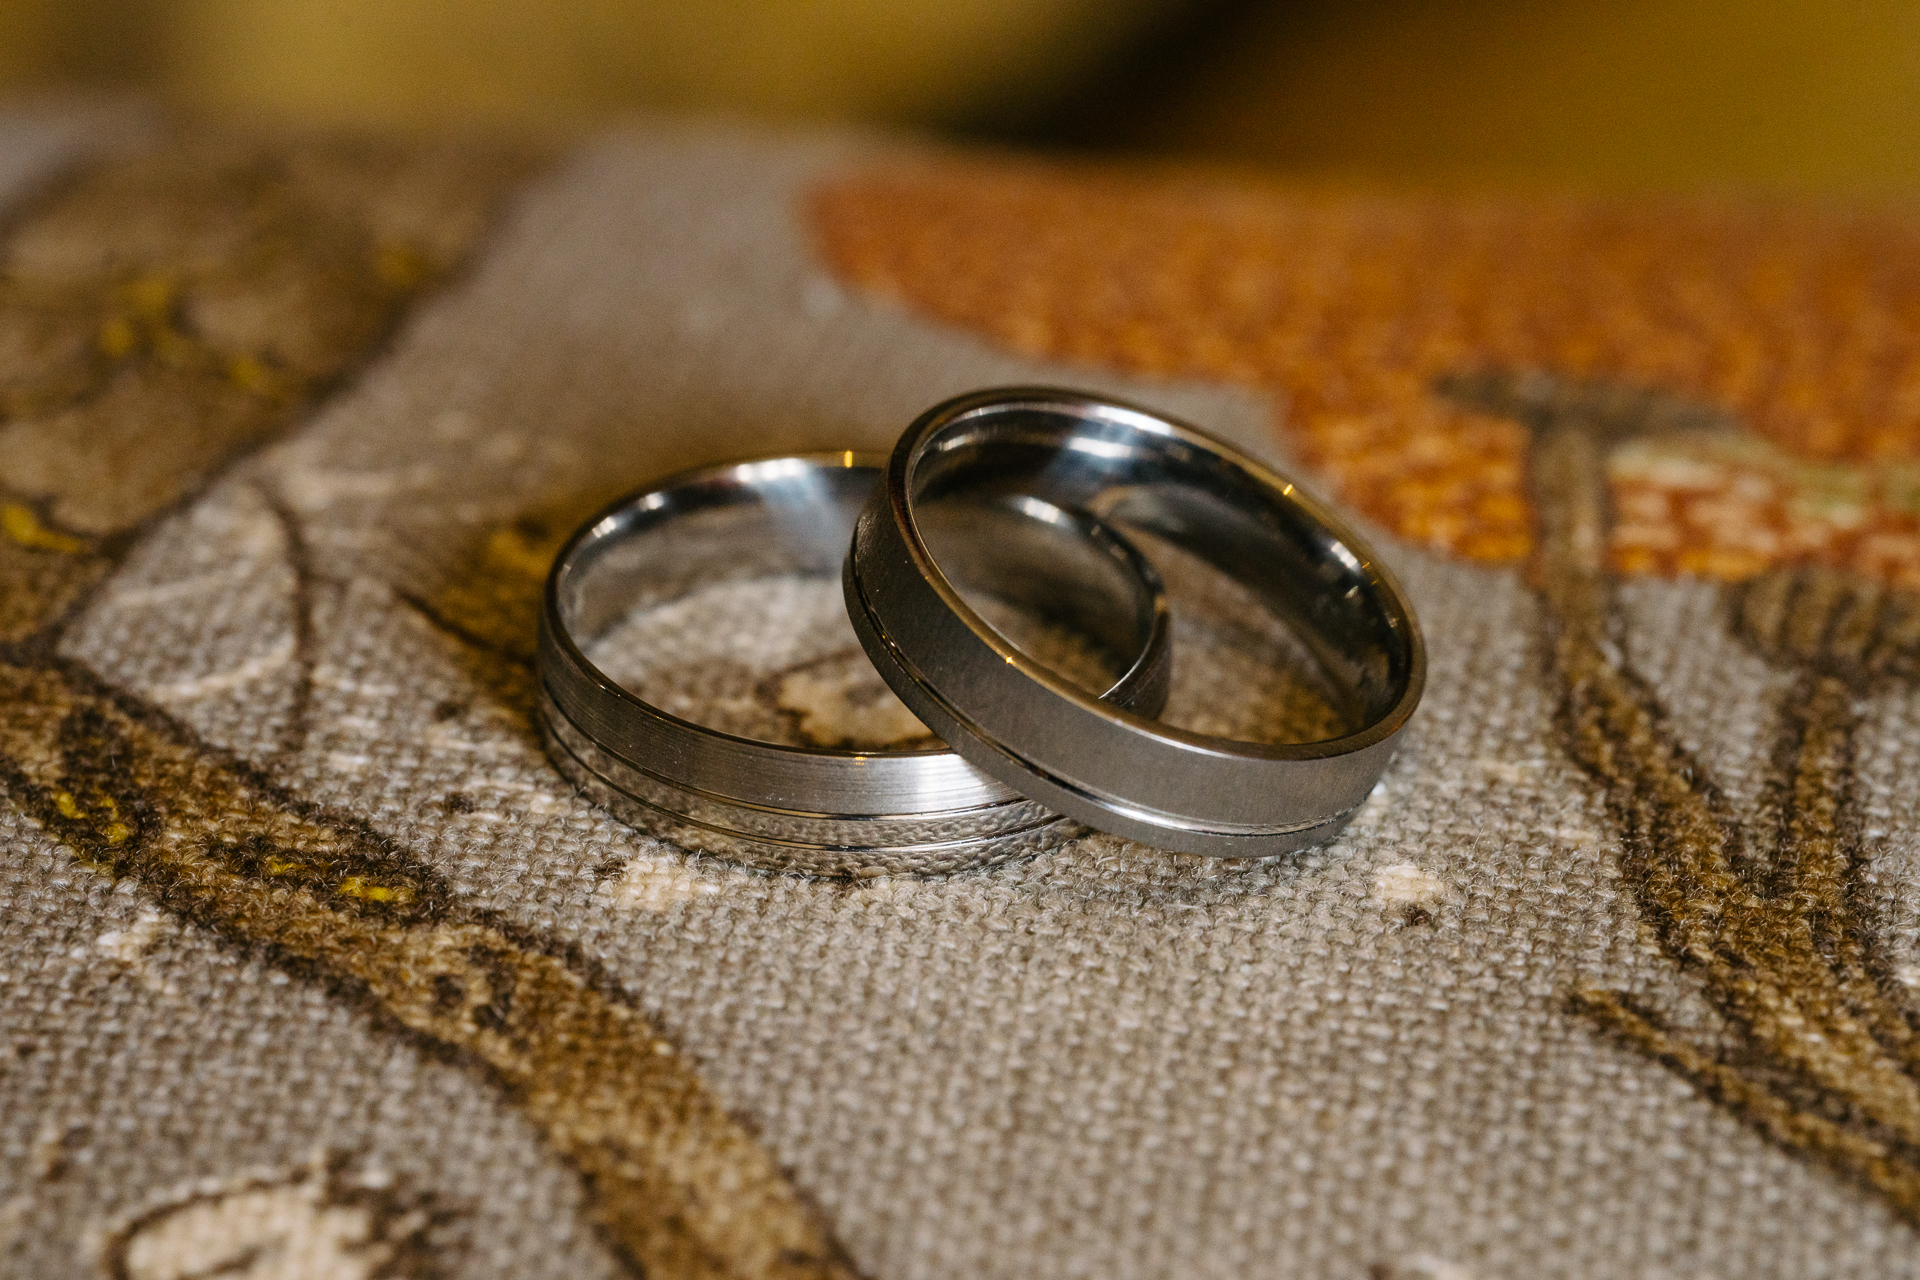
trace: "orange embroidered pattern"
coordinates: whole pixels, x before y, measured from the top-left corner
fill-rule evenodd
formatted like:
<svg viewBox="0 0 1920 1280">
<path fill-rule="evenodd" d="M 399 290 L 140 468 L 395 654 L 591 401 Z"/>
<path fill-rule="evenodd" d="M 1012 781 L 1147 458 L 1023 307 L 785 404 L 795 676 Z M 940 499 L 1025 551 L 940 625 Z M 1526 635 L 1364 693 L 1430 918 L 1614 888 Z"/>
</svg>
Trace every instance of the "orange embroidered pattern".
<svg viewBox="0 0 1920 1280">
<path fill-rule="evenodd" d="M 1448 404 L 1432 390 L 1439 375 L 1484 367 L 1535 368 L 1655 386 L 1726 408 L 1747 432 L 1671 440 L 1614 461 L 1614 564 L 1621 571 L 1743 578 L 1775 564 L 1818 562 L 1920 587 L 1920 503 L 1910 460 L 1920 458 L 1920 220 L 1702 202 L 1630 210 L 1569 202 L 1478 204 L 1288 194 L 1172 176 L 1145 178 L 1000 161 L 853 175 L 816 192 L 812 214 L 825 259 L 844 277 L 1026 352 L 1152 374 L 1223 379 L 1269 391 L 1282 403 L 1293 448 L 1350 502 L 1404 537 L 1474 559 L 1517 560 L 1531 551 L 1531 520 L 1523 483 L 1524 432 L 1515 424 Z"/>
</svg>

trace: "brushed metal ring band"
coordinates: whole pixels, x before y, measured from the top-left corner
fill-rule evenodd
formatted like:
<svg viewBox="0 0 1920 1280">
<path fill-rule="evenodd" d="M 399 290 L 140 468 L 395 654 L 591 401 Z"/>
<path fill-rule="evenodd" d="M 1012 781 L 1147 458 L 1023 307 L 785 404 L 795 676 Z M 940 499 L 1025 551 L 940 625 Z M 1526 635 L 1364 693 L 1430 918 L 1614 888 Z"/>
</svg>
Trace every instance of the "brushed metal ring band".
<svg viewBox="0 0 1920 1280">
<path fill-rule="evenodd" d="M 833 453 L 772 458 L 686 471 L 621 500 L 589 520 L 558 554 L 547 581 L 538 644 L 539 724 L 550 759 L 582 792 L 630 824 L 697 850 L 767 869 L 821 875 L 933 874 L 981 865 L 1056 845 L 1072 831 L 1058 815 L 977 771 L 947 749 L 842 750 L 781 745 L 720 732 L 670 714 L 618 685 L 585 652 L 622 618 L 718 583 L 793 572 L 832 578 L 844 558 L 854 522 L 882 472 L 880 455 Z M 1121 674 L 1106 694 L 1147 711 L 1163 705 L 1170 671 L 1168 611 L 1162 586 L 1149 561 L 1095 518 L 1038 503 L 1008 500 L 968 507 L 956 536 L 980 543 L 979 587 L 1005 597 L 1053 606 L 1100 642 Z"/>
<path fill-rule="evenodd" d="M 1425 648 L 1411 607 L 1392 575 L 1336 515 L 1266 466 L 1190 425 L 1123 403 L 1051 388 L 1009 388 L 962 395 L 928 411 L 905 431 L 858 526 L 842 577 L 850 618 L 877 669 L 911 710 L 973 765 L 1031 798 L 1093 827 L 1169 850 L 1224 856 L 1271 856 L 1323 842 L 1341 831 L 1380 778 L 1424 690 Z M 1330 740 L 1298 744 L 1253 743 L 1180 730 L 1150 718 L 1154 713 L 1101 704 L 1009 644 L 963 600 L 925 536 L 924 517 L 945 499 L 1019 493 L 1150 531 L 1204 560 L 1251 591 L 1310 651 L 1345 699 L 1354 731 Z"/>
</svg>

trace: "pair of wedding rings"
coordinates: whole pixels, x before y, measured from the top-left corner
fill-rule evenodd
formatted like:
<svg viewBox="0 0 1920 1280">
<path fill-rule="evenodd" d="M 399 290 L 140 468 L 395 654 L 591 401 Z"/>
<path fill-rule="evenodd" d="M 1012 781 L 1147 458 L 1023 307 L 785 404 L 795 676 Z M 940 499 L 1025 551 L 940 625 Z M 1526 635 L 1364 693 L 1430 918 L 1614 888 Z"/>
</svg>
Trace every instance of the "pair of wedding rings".
<svg viewBox="0 0 1920 1280">
<path fill-rule="evenodd" d="M 1168 850 L 1233 857 L 1266 857 L 1326 841 L 1343 829 L 1378 782 L 1423 691 L 1426 655 L 1414 615 L 1398 584 L 1352 530 L 1282 476 L 1193 426 L 1123 403 L 1050 388 L 976 391 L 934 407 L 911 425 L 887 459 L 849 452 L 780 457 L 685 472 L 620 501 L 588 522 L 559 553 L 547 583 L 538 653 L 541 731 L 555 765 L 587 795 L 633 825 L 690 848 L 769 869 L 836 876 L 950 872 L 1056 846 L 1082 824 Z M 867 656 L 895 695 L 951 749 L 862 750 L 797 747 L 728 734 L 671 714 L 622 687 L 585 653 L 622 619 L 724 581 L 840 573 L 848 616 Z M 1336 691 L 1351 732 L 1307 743 L 1240 742 L 1159 722 L 1172 671 L 1170 610 L 1159 574 L 1122 528 L 1143 530 L 1231 577 L 1300 640 Z M 1063 622 L 1103 657 L 1099 689 L 1046 663 L 983 617 L 984 599 L 1004 600 Z"/>
</svg>

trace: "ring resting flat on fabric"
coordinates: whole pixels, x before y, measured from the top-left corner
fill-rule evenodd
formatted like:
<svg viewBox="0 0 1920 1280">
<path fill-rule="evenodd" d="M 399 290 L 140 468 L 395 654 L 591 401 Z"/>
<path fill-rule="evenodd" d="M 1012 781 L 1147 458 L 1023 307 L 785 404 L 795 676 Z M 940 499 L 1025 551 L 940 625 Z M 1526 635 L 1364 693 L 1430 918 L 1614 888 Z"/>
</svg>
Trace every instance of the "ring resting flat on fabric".
<svg viewBox="0 0 1920 1280">
<path fill-rule="evenodd" d="M 722 582 L 797 573 L 829 580 L 841 570 L 855 521 L 882 473 L 883 456 L 824 453 L 763 459 L 684 472 L 619 501 L 588 521 L 559 553 L 547 582 L 538 649 L 540 730 L 554 765 L 589 797 L 629 823 L 692 849 L 766 869 L 834 876 L 948 873 L 1054 847 L 1077 830 L 1056 813 L 941 748 L 864 750 L 791 746 L 728 734 L 669 713 L 620 686 L 586 655 L 593 642 L 625 618 Z M 1021 494 L 990 495 L 941 507 L 932 536 L 965 564 L 968 589 L 1048 616 L 1087 638 L 1113 669 L 1109 685 L 1086 693 L 1151 716 L 1164 705 L 1170 678 L 1170 619 L 1164 589 L 1150 561 L 1097 517 Z"/>
</svg>

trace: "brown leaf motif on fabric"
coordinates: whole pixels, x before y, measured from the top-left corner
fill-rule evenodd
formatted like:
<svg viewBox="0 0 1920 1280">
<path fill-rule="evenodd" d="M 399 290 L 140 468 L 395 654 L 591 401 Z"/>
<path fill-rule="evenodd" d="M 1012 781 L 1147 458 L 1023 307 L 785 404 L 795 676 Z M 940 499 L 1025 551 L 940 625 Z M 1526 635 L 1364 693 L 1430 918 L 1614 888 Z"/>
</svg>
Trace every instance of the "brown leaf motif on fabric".
<svg viewBox="0 0 1920 1280">
<path fill-rule="evenodd" d="M 1676 743 L 1659 704 L 1633 667 L 1613 584 L 1602 559 L 1609 516 L 1605 453 L 1625 439 L 1700 418 L 1665 396 L 1535 374 L 1458 377 L 1442 382 L 1443 394 L 1522 421 L 1532 433 L 1528 480 L 1539 523 L 1534 571 L 1545 610 L 1547 666 L 1560 692 L 1563 739 L 1570 754 L 1600 785 L 1623 838 L 1623 869 L 1664 953 L 1690 973 L 1748 1046 L 1737 1058 L 1698 1047 L 1621 992 L 1593 988 L 1575 993 L 1577 1010 L 1664 1063 L 1776 1141 L 1825 1160 L 1875 1186 L 1909 1221 L 1920 1221 L 1920 1036 L 1911 1007 L 1875 949 L 1860 879 L 1864 866 L 1852 764 L 1859 699 L 1878 681 L 1913 678 L 1920 655 L 1920 596 L 1819 568 L 1776 571 L 1729 590 L 1729 624 L 1759 654 L 1797 675 L 1779 710 L 1776 836 L 1770 848 L 1753 850 L 1708 772 Z"/>
<path fill-rule="evenodd" d="M 99 873 L 133 879 L 165 909 L 358 1001 L 384 1024 L 470 1062 L 493 1078 L 582 1177 L 591 1213 L 610 1249 L 636 1276 L 791 1278 L 852 1275 L 835 1242 L 762 1144 L 717 1102 L 673 1045 L 565 948 L 457 906 L 443 880 L 352 816 L 322 811 L 59 652 L 59 638 L 89 592 L 150 527 L 250 449 L 268 440 L 369 354 L 416 298 L 472 249 L 501 195 L 526 177 L 534 157 L 499 151 L 323 144 L 269 151 L 236 139 L 191 139 L 104 164 L 53 190 L 11 228 L 0 283 L 0 730 L 0 792 Z M 293 1234 L 336 1261 L 340 1276 L 419 1275 L 403 1231 L 316 1174 L 166 1206 L 122 1231 L 109 1253 L 110 1270 L 131 1277 L 245 1274 Z M 298 580 L 311 576 L 297 526 L 277 508 Z M 488 634 L 509 668 L 525 662 L 511 636 Z M 245 1236 L 271 1208 L 284 1231 L 270 1239 Z M 530 534 L 510 550 L 530 564 L 545 546 Z"/>
</svg>

